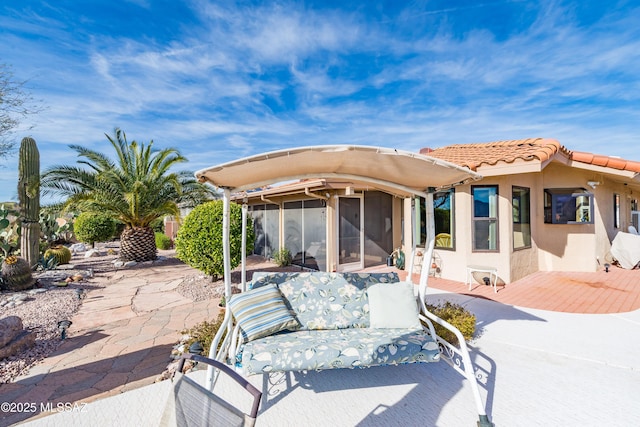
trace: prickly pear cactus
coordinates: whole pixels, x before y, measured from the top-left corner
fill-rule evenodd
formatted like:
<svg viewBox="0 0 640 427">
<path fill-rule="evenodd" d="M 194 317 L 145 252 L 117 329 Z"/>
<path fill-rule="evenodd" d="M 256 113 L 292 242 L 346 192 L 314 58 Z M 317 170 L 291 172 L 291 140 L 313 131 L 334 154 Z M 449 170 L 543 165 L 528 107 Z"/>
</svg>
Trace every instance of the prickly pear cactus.
<svg viewBox="0 0 640 427">
<path fill-rule="evenodd" d="M 44 254 L 44 258 L 47 259 L 53 256 L 57 260 L 57 265 L 66 264 L 70 262 L 72 255 L 71 251 L 67 247 L 60 245 L 56 245 L 46 250 Z"/>
<path fill-rule="evenodd" d="M 40 227 L 39 223 L 40 215 L 40 169 L 39 152 L 35 140 L 29 137 L 24 137 L 21 142 L 19 154 L 19 164 L 18 193 L 20 208 L 21 225 L 22 229 L 20 244 L 21 254 L 27 262 L 30 268 L 34 269 L 37 265 L 39 257 L 39 245 Z"/>
<path fill-rule="evenodd" d="M 7 207 L 4 204 L 0 206 L 0 250 L 3 250 L 0 254 L 0 260 L 1 260 L 10 255 L 13 251 L 19 247 L 20 226 L 17 224 L 18 212 L 11 208 Z"/>
<path fill-rule="evenodd" d="M 3 262 L 1 267 L 2 275 L 2 279 L 1 286 L 3 290 L 16 291 L 22 291 L 30 288 L 35 284 L 35 279 L 33 278 L 31 269 L 27 261 L 22 258 L 14 256 L 8 256 Z"/>
</svg>

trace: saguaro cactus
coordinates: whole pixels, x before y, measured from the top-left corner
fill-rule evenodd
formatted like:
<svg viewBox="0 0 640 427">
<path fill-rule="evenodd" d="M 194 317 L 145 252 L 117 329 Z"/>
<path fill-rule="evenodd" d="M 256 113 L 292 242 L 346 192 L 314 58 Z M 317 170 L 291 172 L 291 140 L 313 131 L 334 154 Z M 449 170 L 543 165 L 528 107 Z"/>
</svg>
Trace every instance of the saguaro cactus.
<svg viewBox="0 0 640 427">
<path fill-rule="evenodd" d="M 19 166 L 18 193 L 20 208 L 21 225 L 22 229 L 20 243 L 21 255 L 28 263 L 31 268 L 36 268 L 39 257 L 39 245 L 40 227 L 39 223 L 40 205 L 40 168 L 39 153 L 35 139 L 28 137 L 24 137 L 21 142 L 19 154 Z"/>
</svg>

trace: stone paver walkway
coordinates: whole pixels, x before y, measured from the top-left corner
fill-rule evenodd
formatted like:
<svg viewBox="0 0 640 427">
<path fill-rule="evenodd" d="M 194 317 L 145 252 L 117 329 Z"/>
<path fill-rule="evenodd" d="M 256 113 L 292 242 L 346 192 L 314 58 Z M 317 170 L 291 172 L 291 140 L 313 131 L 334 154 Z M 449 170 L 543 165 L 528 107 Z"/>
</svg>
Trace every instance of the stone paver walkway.
<svg viewBox="0 0 640 427">
<path fill-rule="evenodd" d="M 219 310 L 217 298 L 196 303 L 174 291 L 185 277 L 202 273 L 170 258 L 163 263 L 120 270 L 104 275 L 97 275 L 91 282 L 98 287 L 88 293 L 78 313 L 71 319 L 73 323 L 67 339 L 56 352 L 31 369 L 26 375 L 17 378 L 13 383 L 0 385 L 0 402 L 37 403 L 36 409 L 15 413 L 0 412 L 0 425 L 9 425 L 22 421 L 40 411 L 40 402 L 47 404 L 89 402 L 151 384 L 169 365 L 172 347 L 180 340 L 180 332 L 202 321 L 216 319 Z"/>
</svg>

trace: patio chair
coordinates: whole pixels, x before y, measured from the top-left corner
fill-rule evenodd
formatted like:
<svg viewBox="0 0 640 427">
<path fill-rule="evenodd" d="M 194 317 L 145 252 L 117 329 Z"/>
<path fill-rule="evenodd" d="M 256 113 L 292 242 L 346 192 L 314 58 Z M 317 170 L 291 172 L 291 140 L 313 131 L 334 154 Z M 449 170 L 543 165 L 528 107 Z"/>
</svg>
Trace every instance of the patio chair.
<svg viewBox="0 0 640 427">
<path fill-rule="evenodd" d="M 451 235 L 447 233 L 440 233 L 435 236 L 436 246 L 437 247 L 452 247 L 451 244 Z"/>
<path fill-rule="evenodd" d="M 172 380 L 173 384 L 173 395 L 169 397 L 169 400 L 162 418 L 162 426 L 194 427 L 214 426 L 218 427 L 237 426 L 254 426 L 257 415 L 262 393 L 232 369 L 221 362 L 198 355 L 186 353 L 182 357 Z M 222 374 L 226 375 L 252 396 L 253 400 L 250 411 L 246 413 L 233 404 L 210 391 L 192 379 L 182 374 L 183 367 L 186 360 L 209 365 L 218 370 L 218 375 Z"/>
<path fill-rule="evenodd" d="M 631 224 L 628 228 L 628 232 L 635 235 L 639 235 L 640 234 L 636 228 L 632 225 Z"/>
</svg>

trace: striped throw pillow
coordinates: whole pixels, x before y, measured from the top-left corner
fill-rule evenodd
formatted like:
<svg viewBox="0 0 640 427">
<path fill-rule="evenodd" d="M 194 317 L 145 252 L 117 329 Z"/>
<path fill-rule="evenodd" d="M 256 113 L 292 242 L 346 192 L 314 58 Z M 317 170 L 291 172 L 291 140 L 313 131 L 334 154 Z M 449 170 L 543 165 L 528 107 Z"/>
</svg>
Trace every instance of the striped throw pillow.
<svg viewBox="0 0 640 427">
<path fill-rule="evenodd" d="M 268 336 L 283 330 L 294 330 L 299 328 L 299 323 L 287 308 L 277 287 L 273 283 L 238 294 L 234 294 L 228 303 L 229 308 L 240 327 L 243 342 L 251 341 L 263 337 Z"/>
</svg>

